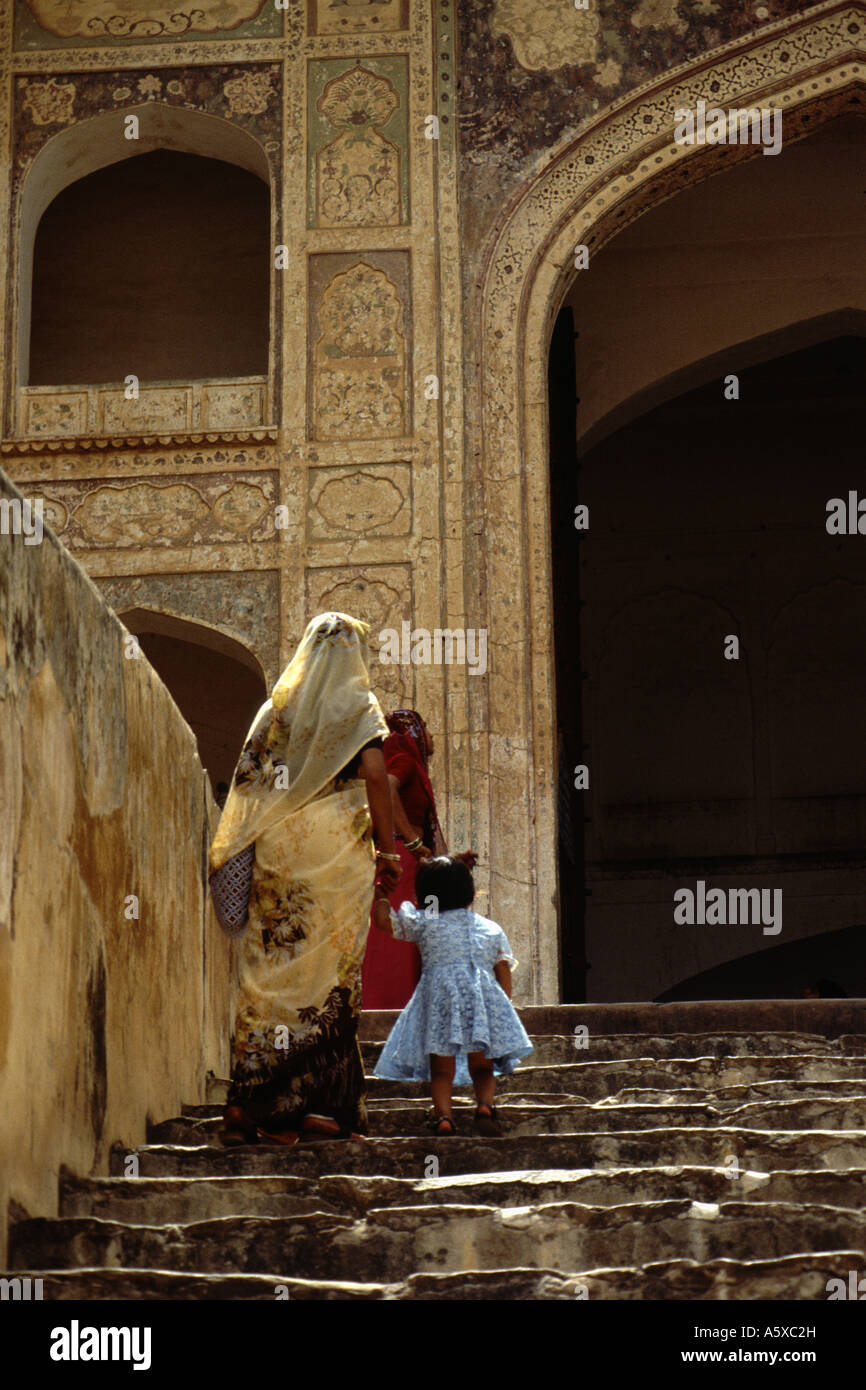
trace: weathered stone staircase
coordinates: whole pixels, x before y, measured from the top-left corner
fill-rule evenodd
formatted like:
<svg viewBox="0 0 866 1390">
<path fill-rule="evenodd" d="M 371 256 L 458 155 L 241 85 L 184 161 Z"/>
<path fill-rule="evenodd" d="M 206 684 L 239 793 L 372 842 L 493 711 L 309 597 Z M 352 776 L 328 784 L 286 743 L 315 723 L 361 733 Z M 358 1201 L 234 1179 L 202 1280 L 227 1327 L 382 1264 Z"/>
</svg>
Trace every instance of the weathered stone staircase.
<svg viewBox="0 0 866 1390">
<path fill-rule="evenodd" d="M 130 1154 L 115 1152 L 110 1178 L 84 1179 L 61 1175 L 60 1218 L 20 1220 L 10 1236 L 11 1271 L 43 1278 L 45 1299 L 827 1299 L 827 1280 L 866 1276 L 866 1032 L 706 1031 L 590 1035 L 587 1048 L 578 1048 L 572 1030 L 579 1010 L 522 1010 L 537 1049 L 528 1063 L 498 1088 L 505 1138 L 475 1137 L 468 1098 L 458 1113 L 459 1137 L 435 1138 L 424 1129 L 429 1103 L 420 1086 L 369 1080 L 370 1138 L 364 1141 L 223 1150 L 216 1141 L 221 1105 L 187 1106 L 181 1116 L 151 1127 L 148 1144 L 137 1151 L 138 1177 L 128 1177 Z M 714 1022 L 719 1008 L 691 1005 L 688 1020 Z M 385 1036 L 387 1015 L 366 1016 L 365 1032 Z M 369 1040 L 362 1047 L 369 1067 L 382 1043 Z M 756 1020 L 756 1005 L 742 1005 L 740 1015 Z"/>
</svg>

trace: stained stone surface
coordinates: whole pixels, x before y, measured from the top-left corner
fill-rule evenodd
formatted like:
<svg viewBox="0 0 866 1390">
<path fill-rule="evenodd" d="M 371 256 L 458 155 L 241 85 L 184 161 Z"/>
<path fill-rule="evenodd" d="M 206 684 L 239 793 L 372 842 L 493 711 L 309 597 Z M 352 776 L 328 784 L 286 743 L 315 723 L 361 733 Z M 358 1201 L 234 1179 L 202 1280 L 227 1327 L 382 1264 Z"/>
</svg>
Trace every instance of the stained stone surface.
<svg viewBox="0 0 866 1390">
<path fill-rule="evenodd" d="M 378 668 L 382 701 L 420 704 L 440 745 L 434 770 L 448 841 L 478 849 L 478 886 L 522 963 L 514 988 L 521 1003 L 560 998 L 556 844 L 557 806 L 548 486 L 547 371 L 550 322 L 573 282 L 575 245 L 598 251 L 645 212 L 753 154 L 747 147 L 691 148 L 673 142 L 674 111 L 707 97 L 720 106 L 784 108 L 786 145 L 862 105 L 863 4 L 726 0 L 595 0 L 584 10 L 567 0 L 293 0 L 284 10 L 262 0 L 204 0 L 192 7 L 154 0 L 9 0 L 0 9 L 0 199 L 10 253 L 0 256 L 0 298 L 8 308 L 0 412 L 8 468 L 37 489 L 93 577 L 122 592 L 136 582 L 157 609 L 247 643 L 272 679 L 287 661 L 324 588 L 351 596 L 357 570 L 372 571 L 369 606 L 395 605 L 416 627 L 483 628 L 489 633 L 489 673 L 476 679 L 464 668 Z M 164 146 L 254 169 L 270 189 L 274 248 L 267 373 L 252 380 L 143 380 L 136 399 L 112 381 L 28 383 L 26 338 L 31 296 L 27 267 L 41 213 L 76 175 Z M 217 510 L 239 443 L 266 444 L 273 485 L 240 478 L 229 503 Z M 847 888 L 831 903 L 824 872 L 789 892 L 807 904 L 820 897 L 828 915 L 848 911 Z M 259 498 L 273 492 L 291 525 L 267 550 Z M 693 974 L 720 964 L 717 937 L 692 936 Z M 666 947 L 655 955 L 672 966 L 647 992 L 656 995 L 681 981 L 681 956 Z M 233 578 L 256 599 L 253 620 L 228 601 L 222 581 Z M 618 401 L 629 391 L 615 353 L 602 374 Z M 783 305 L 792 324 L 815 312 L 800 301 Z M 142 123 L 138 142 L 123 134 L 130 115 Z M 596 888 L 588 926 L 605 907 Z M 646 889 L 645 921 L 659 901 Z"/>
<path fill-rule="evenodd" d="M 111 1144 L 118 1135 L 144 1138 L 147 1112 L 201 1094 L 205 1069 L 228 1065 L 229 947 L 212 917 L 201 866 L 215 821 L 215 808 L 190 730 L 148 661 L 124 659 L 124 629 L 99 592 L 48 529 L 37 546 L 18 535 L 0 535 L 0 986 L 0 1103 L 9 1120 L 0 1137 L 0 1260 L 10 1202 L 37 1214 L 57 1212 L 57 1172 L 63 1162 L 82 1172 L 107 1172 Z M 0 502 L 20 504 L 20 495 L 0 472 Z M 183 827 L 183 834 L 167 835 L 166 825 Z M 153 1044 L 171 1036 L 172 1048 Z"/>
<path fill-rule="evenodd" d="M 573 1039 L 556 1033 L 533 1036 L 543 1063 L 518 1069 L 501 1094 L 502 1139 L 474 1135 L 471 1104 L 457 1097 L 458 1138 L 438 1138 L 423 1129 L 430 1103 L 421 1086 L 367 1079 L 371 1134 L 367 1140 L 223 1149 L 217 1140 L 220 1110 L 214 1081 L 211 1100 L 149 1127 L 148 1143 L 136 1149 L 139 1177 L 125 1177 L 131 1153 L 116 1147 L 109 1179 L 62 1174 L 59 1219 L 21 1219 L 11 1232 L 11 1267 L 45 1279 L 46 1297 L 302 1300 L 821 1299 L 866 1258 L 866 1036 L 756 1032 L 732 1034 L 610 1035 L 593 1040 L 603 1059 L 573 1061 Z M 743 1021 L 760 1022 L 761 1005 L 749 1005 Z M 364 1048 L 368 1066 L 381 1039 L 369 1039 Z M 570 1016 L 565 1008 L 550 1017 L 561 1029 Z"/>
</svg>

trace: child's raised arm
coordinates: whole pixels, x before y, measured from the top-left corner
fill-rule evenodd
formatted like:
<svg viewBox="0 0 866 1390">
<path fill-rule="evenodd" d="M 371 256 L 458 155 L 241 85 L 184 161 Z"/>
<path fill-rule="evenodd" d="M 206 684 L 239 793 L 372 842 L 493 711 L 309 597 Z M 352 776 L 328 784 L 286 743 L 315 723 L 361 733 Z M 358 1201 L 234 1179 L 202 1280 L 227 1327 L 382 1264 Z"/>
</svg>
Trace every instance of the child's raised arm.
<svg viewBox="0 0 866 1390">
<path fill-rule="evenodd" d="M 381 886 L 377 884 L 374 891 L 374 920 L 376 927 L 393 936 L 390 905 L 387 894 Z"/>
</svg>

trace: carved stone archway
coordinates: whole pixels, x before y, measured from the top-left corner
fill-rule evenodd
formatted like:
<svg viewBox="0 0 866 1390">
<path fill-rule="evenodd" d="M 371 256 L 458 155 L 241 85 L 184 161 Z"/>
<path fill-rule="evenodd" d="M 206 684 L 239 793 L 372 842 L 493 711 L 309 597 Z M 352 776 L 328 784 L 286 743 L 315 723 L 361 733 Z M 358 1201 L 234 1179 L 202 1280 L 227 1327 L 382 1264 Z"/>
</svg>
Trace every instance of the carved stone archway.
<svg viewBox="0 0 866 1390">
<path fill-rule="evenodd" d="M 507 922 L 524 967 L 521 999 L 548 1003 L 559 998 L 557 920 L 556 773 L 551 584 L 549 541 L 547 363 L 552 325 L 574 275 L 574 246 L 584 243 L 592 254 L 644 212 L 680 190 L 761 152 L 750 146 L 686 146 L 674 144 L 675 111 L 703 99 L 724 109 L 756 106 L 781 108 L 785 141 L 797 140 L 840 113 L 866 110 L 866 3 L 831 3 L 704 56 L 631 94 L 558 151 L 506 210 L 489 247 L 473 330 L 479 371 L 480 462 L 467 529 L 478 533 L 490 650 L 490 673 L 483 692 L 477 694 L 472 726 L 489 732 L 486 775 L 477 779 L 479 810 L 490 828 L 490 915 Z"/>
</svg>

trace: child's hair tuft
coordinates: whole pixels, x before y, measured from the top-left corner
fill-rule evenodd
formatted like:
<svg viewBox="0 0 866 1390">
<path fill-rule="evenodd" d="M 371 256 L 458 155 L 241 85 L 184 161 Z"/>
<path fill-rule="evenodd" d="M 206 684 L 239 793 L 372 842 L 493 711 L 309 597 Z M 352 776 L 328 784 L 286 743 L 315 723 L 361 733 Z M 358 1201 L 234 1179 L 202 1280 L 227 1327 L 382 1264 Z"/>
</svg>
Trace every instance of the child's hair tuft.
<svg viewBox="0 0 866 1390">
<path fill-rule="evenodd" d="M 474 900 L 475 887 L 471 871 L 463 860 L 444 855 L 421 861 L 417 869 L 415 885 L 416 900 L 421 911 L 428 906 L 430 898 L 435 899 L 435 908 L 438 913 L 469 907 Z"/>
</svg>

